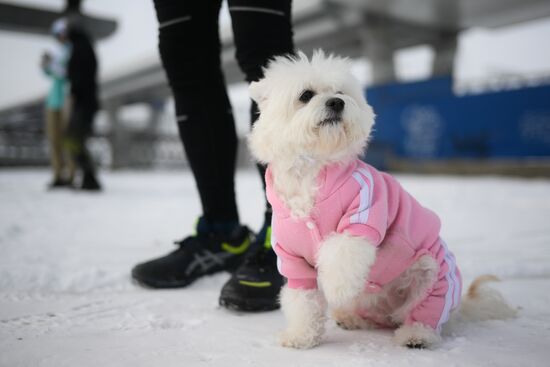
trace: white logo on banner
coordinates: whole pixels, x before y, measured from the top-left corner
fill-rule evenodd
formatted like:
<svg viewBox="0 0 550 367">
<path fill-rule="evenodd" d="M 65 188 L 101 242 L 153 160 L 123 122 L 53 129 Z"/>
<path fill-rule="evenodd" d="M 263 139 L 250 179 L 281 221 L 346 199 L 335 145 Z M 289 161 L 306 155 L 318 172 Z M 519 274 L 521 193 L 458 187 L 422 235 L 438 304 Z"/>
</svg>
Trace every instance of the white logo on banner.
<svg viewBox="0 0 550 367">
<path fill-rule="evenodd" d="M 405 132 L 404 141 L 404 148 L 407 155 L 414 157 L 431 157 L 436 156 L 443 128 L 443 120 L 441 116 L 435 108 L 431 106 L 414 105 L 404 110 L 402 114 L 401 122 Z"/>
</svg>

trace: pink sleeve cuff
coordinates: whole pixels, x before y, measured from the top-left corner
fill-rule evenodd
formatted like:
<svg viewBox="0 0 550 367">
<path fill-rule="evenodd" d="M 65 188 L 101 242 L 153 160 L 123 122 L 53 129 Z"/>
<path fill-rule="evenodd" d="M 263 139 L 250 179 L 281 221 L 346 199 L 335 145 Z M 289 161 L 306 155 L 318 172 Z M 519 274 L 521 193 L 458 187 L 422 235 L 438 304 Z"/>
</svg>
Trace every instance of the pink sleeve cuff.
<svg viewBox="0 0 550 367">
<path fill-rule="evenodd" d="M 289 288 L 294 289 L 317 289 L 317 283 L 316 279 L 288 279 L 288 280 L 287 284 Z"/>
<path fill-rule="evenodd" d="M 378 246 L 381 243 L 382 239 L 379 232 L 372 227 L 365 224 L 352 224 L 347 227 L 343 230 L 351 235 L 359 237 L 364 237 L 368 239 L 374 246 Z"/>
</svg>

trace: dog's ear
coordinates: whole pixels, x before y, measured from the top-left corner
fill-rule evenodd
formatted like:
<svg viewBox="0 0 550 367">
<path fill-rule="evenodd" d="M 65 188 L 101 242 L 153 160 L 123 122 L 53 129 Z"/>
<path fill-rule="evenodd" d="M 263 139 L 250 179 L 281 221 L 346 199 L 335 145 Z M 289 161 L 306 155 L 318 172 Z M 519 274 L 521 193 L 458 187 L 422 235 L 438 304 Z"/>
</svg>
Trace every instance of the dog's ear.
<svg viewBox="0 0 550 367">
<path fill-rule="evenodd" d="M 249 90 L 250 96 L 260 107 L 267 99 L 267 83 L 265 79 L 261 79 L 261 80 L 254 82 L 252 82 L 249 86 Z"/>
<path fill-rule="evenodd" d="M 275 143 L 269 124 L 266 125 L 266 122 L 259 119 L 253 126 L 251 131 L 248 135 L 248 144 L 251 153 L 255 160 L 263 164 L 269 164 L 273 160 L 275 149 Z"/>
</svg>

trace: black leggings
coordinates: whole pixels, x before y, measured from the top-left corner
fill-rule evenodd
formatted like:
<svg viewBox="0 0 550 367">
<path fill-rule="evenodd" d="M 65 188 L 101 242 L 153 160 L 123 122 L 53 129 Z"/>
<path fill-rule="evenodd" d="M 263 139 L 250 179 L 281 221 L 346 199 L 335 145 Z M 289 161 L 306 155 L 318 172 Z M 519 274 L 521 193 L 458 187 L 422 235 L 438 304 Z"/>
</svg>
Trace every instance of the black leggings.
<svg viewBox="0 0 550 367">
<path fill-rule="evenodd" d="M 88 139 L 91 135 L 94 118 L 97 110 L 97 103 L 94 101 L 76 101 L 71 107 L 71 112 L 67 129 L 65 133 L 65 144 L 73 159 L 85 175 L 95 175 L 95 165 L 86 145 Z"/>
<path fill-rule="evenodd" d="M 218 16 L 222 0 L 178 0 L 154 0 L 159 26 L 159 45 L 160 55 L 175 99 L 176 115 L 180 137 L 196 181 L 205 218 L 210 221 L 239 221 L 235 197 L 234 176 L 237 147 L 237 139 L 231 106 L 227 95 L 220 57 L 221 45 L 218 32 Z M 248 82 L 262 78 L 262 68 L 272 56 L 293 52 L 290 12 L 291 0 L 228 0 L 232 23 L 237 61 Z M 251 106 L 251 124 L 257 117 L 257 106 Z M 258 167 L 264 183 L 265 167 Z M 271 209 L 267 203 L 266 220 L 269 220 Z"/>
</svg>

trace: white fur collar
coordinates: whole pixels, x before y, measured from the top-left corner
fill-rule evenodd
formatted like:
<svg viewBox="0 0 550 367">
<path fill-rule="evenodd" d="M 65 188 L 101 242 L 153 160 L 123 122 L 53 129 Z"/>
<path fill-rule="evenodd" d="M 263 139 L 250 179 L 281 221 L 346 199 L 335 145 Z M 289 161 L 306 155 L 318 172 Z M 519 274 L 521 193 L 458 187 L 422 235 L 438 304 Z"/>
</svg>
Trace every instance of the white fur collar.
<svg viewBox="0 0 550 367">
<path fill-rule="evenodd" d="M 282 202 L 290 210 L 292 217 L 299 218 L 307 217 L 313 208 L 316 195 L 318 191 L 317 180 L 318 175 L 324 165 L 313 158 L 308 156 L 301 156 L 291 164 L 270 164 L 273 180 L 273 189 Z"/>
</svg>

